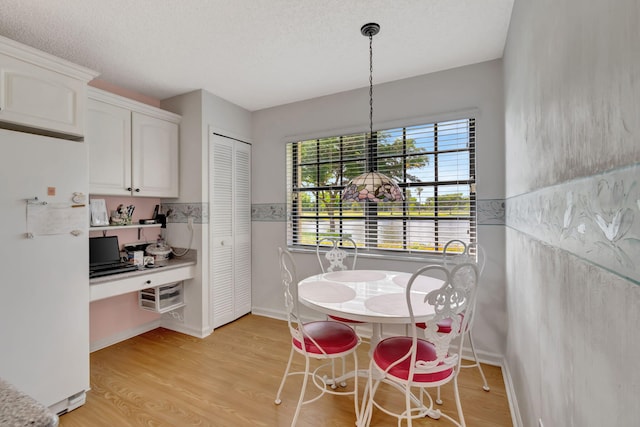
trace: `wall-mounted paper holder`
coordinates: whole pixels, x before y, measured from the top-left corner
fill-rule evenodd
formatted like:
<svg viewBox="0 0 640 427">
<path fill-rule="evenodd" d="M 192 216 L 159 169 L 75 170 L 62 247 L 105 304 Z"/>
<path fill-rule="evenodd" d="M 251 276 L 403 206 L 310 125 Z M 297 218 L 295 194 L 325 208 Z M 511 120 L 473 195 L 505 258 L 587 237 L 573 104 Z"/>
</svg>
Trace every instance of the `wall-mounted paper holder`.
<svg viewBox="0 0 640 427">
<path fill-rule="evenodd" d="M 34 205 L 45 205 L 48 203 L 45 201 L 40 201 L 38 197 L 37 196 L 35 197 L 30 199 L 26 199 L 27 204 Z"/>
</svg>

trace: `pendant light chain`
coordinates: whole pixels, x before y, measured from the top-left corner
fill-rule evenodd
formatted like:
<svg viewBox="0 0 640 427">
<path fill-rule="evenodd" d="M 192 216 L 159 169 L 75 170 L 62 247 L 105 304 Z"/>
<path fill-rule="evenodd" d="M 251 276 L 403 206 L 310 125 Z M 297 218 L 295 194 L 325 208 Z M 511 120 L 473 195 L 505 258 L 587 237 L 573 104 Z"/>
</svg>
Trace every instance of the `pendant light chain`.
<svg viewBox="0 0 640 427">
<path fill-rule="evenodd" d="M 378 33 L 379 27 L 375 24 L 370 24 L 363 30 L 365 35 L 368 35 L 369 41 L 369 59 L 370 65 L 369 70 L 370 74 L 369 81 L 369 96 L 370 112 L 369 116 L 370 120 L 370 133 L 367 141 L 368 155 L 367 157 L 368 171 L 373 173 L 375 169 L 374 164 L 374 154 L 375 150 L 374 145 L 375 142 L 373 136 L 373 57 L 372 40 L 374 35 Z"/>
<path fill-rule="evenodd" d="M 372 42 L 373 34 L 370 33 L 369 35 L 370 65 L 369 69 L 370 73 L 369 83 L 370 83 L 369 93 L 370 101 L 370 137 L 373 141 L 373 59 Z"/>
<path fill-rule="evenodd" d="M 370 133 L 367 142 L 368 154 L 366 157 L 366 164 L 368 167 L 368 171 L 361 174 L 350 180 L 345 187 L 342 194 L 342 201 L 361 202 L 370 202 L 374 203 L 383 202 L 399 202 L 404 200 L 404 195 L 399 186 L 395 183 L 393 179 L 375 170 L 374 164 L 376 163 L 374 142 L 377 143 L 377 137 L 374 141 L 373 134 L 373 55 L 372 40 L 374 35 L 378 34 L 380 27 L 377 23 L 369 23 L 361 26 L 361 34 L 369 38 L 369 56 L 370 62 L 369 70 L 370 74 L 369 79 L 369 100 L 370 108 L 369 112 L 370 126 Z M 369 241 L 370 237 L 364 238 Z"/>
</svg>

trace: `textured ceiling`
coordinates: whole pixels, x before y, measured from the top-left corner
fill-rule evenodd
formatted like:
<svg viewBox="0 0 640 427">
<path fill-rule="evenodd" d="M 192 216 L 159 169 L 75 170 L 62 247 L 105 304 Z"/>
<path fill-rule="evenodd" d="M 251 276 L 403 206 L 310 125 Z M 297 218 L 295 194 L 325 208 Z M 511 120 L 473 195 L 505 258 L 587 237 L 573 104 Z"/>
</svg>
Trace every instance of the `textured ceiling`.
<svg viewBox="0 0 640 427">
<path fill-rule="evenodd" d="M 204 89 L 251 111 L 367 86 L 369 76 L 368 39 L 360 34 L 360 27 L 367 22 L 378 22 L 382 32 L 373 38 L 374 84 L 391 81 L 502 57 L 503 50 L 514 0 L 0 0 L 0 35 L 4 36 L 100 72 L 102 80 L 151 97 L 162 99 L 198 89 Z"/>
</svg>

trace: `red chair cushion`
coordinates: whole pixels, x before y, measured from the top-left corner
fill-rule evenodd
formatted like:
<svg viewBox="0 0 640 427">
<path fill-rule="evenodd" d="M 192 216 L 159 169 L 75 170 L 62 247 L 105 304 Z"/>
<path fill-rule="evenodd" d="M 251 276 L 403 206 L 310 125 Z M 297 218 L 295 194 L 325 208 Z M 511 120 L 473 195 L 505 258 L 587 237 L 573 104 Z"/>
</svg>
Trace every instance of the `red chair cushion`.
<svg viewBox="0 0 640 427">
<path fill-rule="evenodd" d="M 349 319 L 336 316 L 329 315 L 328 317 L 339 322 L 357 324 L 363 324 L 367 322 L 365 322 Z"/>
<path fill-rule="evenodd" d="M 449 319 L 444 319 L 438 322 L 437 321 L 438 328 L 438 332 L 447 334 L 451 332 L 452 318 L 447 318 Z M 416 323 L 417 328 L 426 329 L 427 325 L 423 322 L 420 322 Z M 460 314 L 461 319 L 461 321 L 464 316 L 464 314 Z"/>
<path fill-rule="evenodd" d="M 385 339 L 378 344 L 374 352 L 373 357 L 376 364 L 380 369 L 385 370 L 393 363 L 404 356 L 409 350 L 412 344 L 412 339 L 409 337 L 402 337 L 398 336 Z M 437 359 L 436 354 L 435 347 L 432 343 L 419 339 L 417 342 L 417 360 L 430 361 Z M 414 374 L 413 382 L 418 382 L 425 383 L 441 381 L 453 375 L 454 370 L 451 368 L 441 372 L 422 374 Z M 409 375 L 410 362 L 410 358 L 408 358 L 389 370 L 389 374 L 395 377 L 402 379 L 407 380 Z"/>
<path fill-rule="evenodd" d="M 352 328 L 344 324 L 332 321 L 317 321 L 304 324 L 305 331 L 308 336 L 313 338 L 318 345 L 317 347 L 308 337 L 305 337 L 305 347 L 307 352 L 315 354 L 323 354 L 323 349 L 325 354 L 335 354 L 344 352 L 353 349 L 358 343 L 358 337 Z M 302 349 L 300 341 L 294 338 L 293 343 L 298 349 Z"/>
</svg>

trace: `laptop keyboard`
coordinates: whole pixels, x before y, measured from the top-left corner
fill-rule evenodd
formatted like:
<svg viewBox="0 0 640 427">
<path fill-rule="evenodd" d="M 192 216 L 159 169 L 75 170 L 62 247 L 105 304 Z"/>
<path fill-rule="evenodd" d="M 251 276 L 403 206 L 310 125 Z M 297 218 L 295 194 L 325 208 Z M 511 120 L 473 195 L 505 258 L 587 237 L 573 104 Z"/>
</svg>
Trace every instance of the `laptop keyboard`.
<svg viewBox="0 0 640 427">
<path fill-rule="evenodd" d="M 122 267 L 130 266 L 131 264 L 119 262 L 117 263 L 109 264 L 91 267 L 92 270 L 95 271 L 107 270 L 114 269 Z"/>
<path fill-rule="evenodd" d="M 127 263 L 115 263 L 117 264 L 104 265 L 97 267 L 91 267 L 89 273 L 89 277 L 92 278 L 121 273 L 138 270 L 138 267 L 135 265 Z"/>
</svg>

